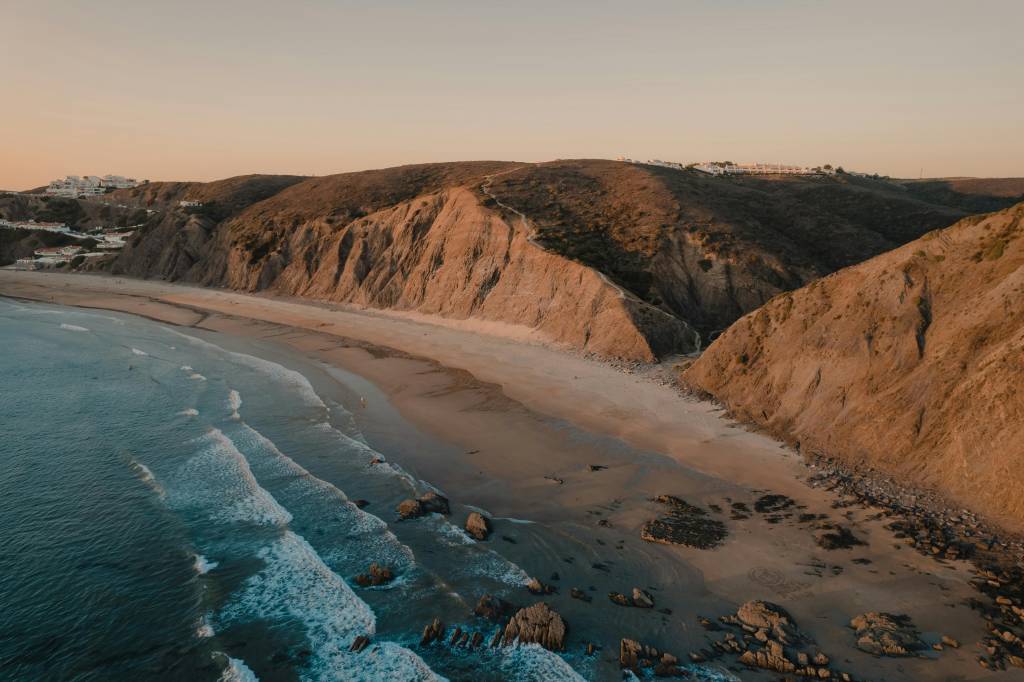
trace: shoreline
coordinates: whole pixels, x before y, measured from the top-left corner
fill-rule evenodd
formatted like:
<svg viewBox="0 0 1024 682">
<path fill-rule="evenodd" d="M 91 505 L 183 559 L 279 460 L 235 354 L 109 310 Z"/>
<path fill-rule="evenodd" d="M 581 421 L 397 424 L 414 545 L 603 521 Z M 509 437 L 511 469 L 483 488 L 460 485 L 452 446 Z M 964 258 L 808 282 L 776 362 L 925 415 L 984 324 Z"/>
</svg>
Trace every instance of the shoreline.
<svg viewBox="0 0 1024 682">
<path fill-rule="evenodd" d="M 892 534 L 874 508 L 848 508 L 836 519 L 836 494 L 807 484 L 810 475 L 799 454 L 722 417 L 719 408 L 684 397 L 678 390 L 608 365 L 553 350 L 405 319 L 337 309 L 321 304 L 102 277 L 35 273 L 21 282 L 0 271 L 0 295 L 138 314 L 159 321 L 213 332 L 297 354 L 367 401 L 364 409 L 353 394 L 347 405 L 368 437 L 401 454 L 402 466 L 465 504 L 483 507 L 497 518 L 522 518 L 578 533 L 594 556 L 617 555 L 624 575 L 659 575 L 659 605 L 670 602 L 674 615 L 661 624 L 644 623 L 638 609 L 618 609 L 624 638 L 634 631 L 650 632 L 679 656 L 703 648 L 707 641 L 692 616 L 757 597 L 781 602 L 834 658 L 858 654 L 845 622 L 861 611 L 886 608 L 910 614 L 923 630 L 940 624 L 961 641 L 972 643 L 983 628 L 979 617 L 966 611 L 948 625 L 948 608 L 975 593 L 962 561 L 933 576 L 935 561 L 915 552 L 892 551 Z M 709 551 L 640 542 L 638 528 L 659 512 L 651 498 L 667 492 L 710 508 L 752 503 L 768 492 L 795 500 L 813 514 L 829 514 L 868 542 L 866 548 L 840 553 L 817 550 L 805 523 L 768 521 L 754 513 L 724 518 L 730 534 L 722 548 Z M 941 661 L 871 659 L 841 666 L 860 679 L 873 679 L 868 670 L 884 671 L 886 679 L 921 679 L 955 667 L 964 675 L 981 671 L 965 650 L 944 653 Z M 438 441 L 451 445 L 441 460 L 430 447 L 421 452 L 387 431 L 389 408 Z M 678 600 L 663 592 L 670 587 L 680 592 Z M 611 553 L 612 543 L 621 543 L 624 549 Z M 618 584 L 625 593 L 633 584 Z"/>
</svg>

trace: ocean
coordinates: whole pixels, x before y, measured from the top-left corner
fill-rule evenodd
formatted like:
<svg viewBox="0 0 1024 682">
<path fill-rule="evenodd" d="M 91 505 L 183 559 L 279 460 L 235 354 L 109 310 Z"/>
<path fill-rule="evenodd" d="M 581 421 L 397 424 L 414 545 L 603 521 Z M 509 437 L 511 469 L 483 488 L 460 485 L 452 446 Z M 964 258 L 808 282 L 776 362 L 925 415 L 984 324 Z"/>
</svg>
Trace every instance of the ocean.
<svg viewBox="0 0 1024 682">
<path fill-rule="evenodd" d="M 455 525 L 467 511 L 453 500 L 453 516 L 432 515 L 414 522 L 396 522 L 396 503 L 433 489 L 369 446 L 344 405 L 316 390 L 304 374 L 218 342 L 217 336 L 125 315 L 0 299 L 0 406 L 3 461 L 0 474 L 0 679 L 9 680 L 487 680 L 564 680 L 601 678 L 597 660 L 576 650 L 556 655 L 535 645 L 477 649 L 418 646 L 423 627 L 434 618 L 491 636 L 495 628 L 474 620 L 471 608 L 486 592 L 523 604 L 529 573 L 500 551 L 503 543 L 474 541 Z M 385 586 L 362 588 L 353 581 L 372 561 L 390 566 L 397 578 Z M 520 552 L 549 543 L 540 524 L 519 524 Z M 371 636 L 372 645 L 359 654 L 348 650 L 359 635 Z"/>
</svg>

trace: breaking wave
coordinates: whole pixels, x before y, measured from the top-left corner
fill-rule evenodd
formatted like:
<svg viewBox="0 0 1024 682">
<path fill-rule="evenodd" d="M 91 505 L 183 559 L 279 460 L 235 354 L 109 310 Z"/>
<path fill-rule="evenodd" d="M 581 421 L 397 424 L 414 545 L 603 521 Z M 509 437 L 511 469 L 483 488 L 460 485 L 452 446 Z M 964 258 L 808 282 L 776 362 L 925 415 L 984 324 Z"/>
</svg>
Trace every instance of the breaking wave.
<svg viewBox="0 0 1024 682">
<path fill-rule="evenodd" d="M 231 411 L 231 418 L 237 420 L 241 418 L 238 411 L 242 404 L 241 394 L 237 390 L 231 389 L 228 396 L 228 406 Z"/>
<path fill-rule="evenodd" d="M 255 356 L 228 350 L 199 338 L 191 336 L 169 328 L 164 328 L 170 332 L 186 339 L 191 343 L 198 346 L 213 350 L 226 356 L 234 362 L 258 371 L 269 376 L 274 380 L 280 383 L 286 384 L 298 392 L 307 405 L 328 410 L 327 406 L 316 392 L 307 378 L 299 372 L 287 368 L 279 364 Z"/>
<path fill-rule="evenodd" d="M 221 654 L 227 661 L 225 668 L 218 682 L 259 682 L 258 678 L 248 666 L 241 660 L 229 657 L 225 654 Z"/>
<path fill-rule="evenodd" d="M 180 483 L 169 497 L 171 505 L 178 508 L 207 510 L 214 520 L 224 522 L 246 522 L 259 525 L 284 526 L 291 521 L 291 514 L 277 503 L 275 499 L 257 483 L 245 458 L 237 449 L 232 441 L 219 429 L 211 428 L 207 433 L 196 440 L 201 447 L 199 452 L 186 461 L 178 473 Z M 210 499 L 218 500 L 223 503 L 209 510 Z"/>
</svg>

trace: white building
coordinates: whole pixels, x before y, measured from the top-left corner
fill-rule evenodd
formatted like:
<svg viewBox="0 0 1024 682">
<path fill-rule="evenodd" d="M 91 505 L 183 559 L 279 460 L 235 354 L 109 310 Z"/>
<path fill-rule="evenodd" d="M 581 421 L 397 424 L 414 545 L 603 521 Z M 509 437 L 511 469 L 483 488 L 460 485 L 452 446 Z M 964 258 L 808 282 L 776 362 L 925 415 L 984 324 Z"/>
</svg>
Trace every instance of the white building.
<svg viewBox="0 0 1024 682">
<path fill-rule="evenodd" d="M 72 233 L 65 223 L 51 222 L 35 222 L 34 220 L 22 221 L 13 221 L 0 218 L 0 228 L 13 229 L 34 230 L 38 230 L 68 234 Z"/>
<path fill-rule="evenodd" d="M 693 165 L 694 169 L 712 175 L 799 175 L 830 174 L 834 172 L 830 169 L 811 168 L 793 165 L 760 163 L 737 164 L 730 162 L 721 162 L 705 161 Z"/>
<path fill-rule="evenodd" d="M 140 183 L 133 178 L 126 178 L 123 176 L 105 175 L 102 179 L 103 185 L 106 187 L 111 187 L 118 189 L 130 188 L 138 186 Z"/>
<path fill-rule="evenodd" d="M 130 188 L 141 184 L 133 178 L 126 178 L 122 176 L 107 175 L 102 177 L 96 176 L 69 176 L 65 178 L 51 181 L 45 192 L 50 195 L 75 198 L 84 196 L 103 195 L 110 189 Z"/>
<path fill-rule="evenodd" d="M 194 200 L 180 200 L 178 203 L 179 207 L 186 207 L 184 208 L 193 207 L 200 207 L 204 204 L 202 202 Z"/>
<path fill-rule="evenodd" d="M 103 251 L 118 250 L 122 249 L 126 243 L 126 239 L 132 235 L 134 231 L 123 231 L 105 230 L 102 236 L 101 241 L 97 244 L 96 248 Z"/>
<path fill-rule="evenodd" d="M 41 258 L 51 258 L 72 257 L 81 253 L 86 252 L 84 248 L 74 245 L 68 245 L 66 246 L 41 248 L 34 251 L 34 255 Z"/>
</svg>

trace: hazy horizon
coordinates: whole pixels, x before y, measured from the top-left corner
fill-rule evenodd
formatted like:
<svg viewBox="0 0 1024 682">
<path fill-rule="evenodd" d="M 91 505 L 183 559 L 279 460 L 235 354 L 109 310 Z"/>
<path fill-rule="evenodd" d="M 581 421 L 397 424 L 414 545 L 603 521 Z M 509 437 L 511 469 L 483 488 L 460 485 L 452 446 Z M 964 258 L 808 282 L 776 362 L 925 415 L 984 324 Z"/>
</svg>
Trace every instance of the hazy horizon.
<svg viewBox="0 0 1024 682">
<path fill-rule="evenodd" d="M 158 6 L 118 1 L 82 5 L 65 1 L 4 0 L 9 32 L 0 49 L 6 66 L 0 79 L 9 98 L 0 115 L 5 140 L 0 189 L 25 190 L 68 174 L 117 174 L 157 180 L 206 180 L 251 173 L 317 175 L 422 162 L 485 159 L 544 161 L 559 158 L 655 158 L 686 162 L 704 159 L 841 165 L 848 169 L 902 177 L 1023 176 L 1024 55 L 1015 31 L 1024 19 L 1024 4 L 1003 1 L 981 2 L 965 13 L 961 4 L 930 2 L 834 4 L 795 1 L 775 3 L 648 2 L 641 5 L 527 2 L 507 5 L 455 2 L 410 5 L 394 2 L 219 3 L 216 7 L 190 1 Z"/>
</svg>

